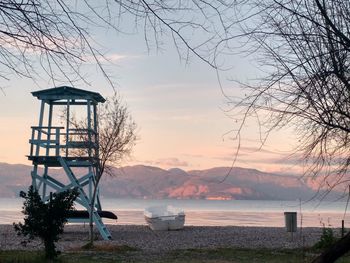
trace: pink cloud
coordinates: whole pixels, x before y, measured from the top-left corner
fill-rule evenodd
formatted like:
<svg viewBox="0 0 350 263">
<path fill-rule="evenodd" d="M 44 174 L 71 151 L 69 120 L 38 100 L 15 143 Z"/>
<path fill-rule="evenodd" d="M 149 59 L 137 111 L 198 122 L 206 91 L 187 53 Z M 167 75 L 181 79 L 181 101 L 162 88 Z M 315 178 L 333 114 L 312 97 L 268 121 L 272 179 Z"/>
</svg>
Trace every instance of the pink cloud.
<svg viewBox="0 0 350 263">
<path fill-rule="evenodd" d="M 190 166 L 188 162 L 184 161 L 181 160 L 175 157 L 171 157 L 173 158 L 162 158 L 151 161 L 144 161 L 149 164 L 158 166 L 163 167 L 186 167 Z"/>
</svg>

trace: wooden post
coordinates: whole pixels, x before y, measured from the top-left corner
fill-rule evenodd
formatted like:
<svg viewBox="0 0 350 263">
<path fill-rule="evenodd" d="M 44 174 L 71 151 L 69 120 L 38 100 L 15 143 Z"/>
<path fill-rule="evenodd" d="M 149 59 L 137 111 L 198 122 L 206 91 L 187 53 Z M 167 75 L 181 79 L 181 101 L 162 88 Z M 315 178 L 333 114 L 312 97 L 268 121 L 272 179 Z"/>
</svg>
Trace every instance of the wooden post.
<svg viewBox="0 0 350 263">
<path fill-rule="evenodd" d="M 51 138 L 51 134 L 52 118 L 53 106 L 51 102 L 50 101 L 49 108 L 48 124 L 48 128 L 47 133 L 48 131 L 47 138 L 48 142 L 46 150 L 46 156 L 49 156 L 50 154 L 50 148 L 51 144 L 50 142 Z"/>
<path fill-rule="evenodd" d="M 69 140 L 69 127 L 70 111 L 70 101 L 71 100 L 67 99 L 67 109 L 66 118 L 67 116 L 66 123 L 66 157 L 68 157 L 69 153 L 69 146 L 68 148 Z"/>
<path fill-rule="evenodd" d="M 344 220 L 342 220 L 342 224 L 341 233 L 341 237 L 344 237 L 345 231 L 344 224 Z"/>
<path fill-rule="evenodd" d="M 96 177 L 99 176 L 99 132 L 98 119 L 97 104 L 98 103 L 94 102 L 93 107 L 93 112 L 94 140 L 94 159 L 95 162 L 94 167 L 95 168 L 93 172 L 91 169 L 91 173 L 93 174 L 93 182 L 91 183 L 95 184 L 96 180 Z M 95 207 L 97 207 L 99 211 L 100 210 L 102 209 L 99 197 L 99 189 L 97 189 L 97 191 L 95 203 Z"/>
<path fill-rule="evenodd" d="M 38 136 L 37 141 L 38 139 L 38 142 L 36 146 L 36 156 L 39 156 L 40 152 L 40 146 L 41 134 L 42 128 L 41 128 L 43 125 L 43 118 L 44 114 L 45 102 L 43 99 L 41 102 L 41 106 L 39 120 Z"/>
<path fill-rule="evenodd" d="M 91 158 L 92 156 L 92 148 L 91 150 L 92 141 L 91 130 L 92 132 L 91 113 L 91 101 L 89 100 L 87 100 L 87 126 L 88 140 L 87 144 L 88 148 L 88 157 Z M 89 198 L 90 202 L 92 201 L 93 183 L 93 175 L 91 166 L 88 168 L 90 176 L 89 179 Z M 91 204 L 90 205 L 91 207 Z"/>
<path fill-rule="evenodd" d="M 48 121 L 47 134 L 46 151 L 46 155 L 47 157 L 50 156 L 51 138 L 51 134 L 52 118 L 53 106 L 50 100 L 49 102 L 49 106 Z M 48 169 L 48 165 L 44 165 L 44 172 L 43 176 L 44 180 L 43 182 L 43 186 L 42 191 L 43 189 L 42 196 L 43 200 L 46 196 L 47 182 Z"/>
<path fill-rule="evenodd" d="M 35 128 L 32 127 L 32 131 L 31 138 L 32 141 L 30 147 L 30 156 L 33 156 L 34 152 L 33 153 L 34 148 L 34 144 L 33 140 L 35 140 Z"/>
<path fill-rule="evenodd" d="M 88 140 L 87 144 L 88 146 L 88 157 L 91 158 L 91 147 L 92 139 L 91 132 L 92 128 L 91 123 L 91 101 L 89 100 L 87 100 L 87 124 Z"/>
<path fill-rule="evenodd" d="M 33 168 L 33 171 L 31 172 L 32 180 L 32 185 L 34 189 L 34 190 L 38 191 L 37 180 L 37 176 L 38 168 L 36 164 L 35 164 Z"/>
<path fill-rule="evenodd" d="M 60 155 L 60 128 L 55 127 L 57 128 L 55 128 L 56 132 L 56 138 L 55 143 L 56 147 L 55 150 L 55 155 L 58 156 Z"/>
<path fill-rule="evenodd" d="M 98 123 L 97 106 L 95 102 L 93 105 L 93 112 L 94 130 L 94 137 L 95 151 L 94 155 L 95 154 L 94 158 L 98 159 L 95 161 L 98 161 L 99 155 L 99 145 L 98 128 Z"/>
</svg>

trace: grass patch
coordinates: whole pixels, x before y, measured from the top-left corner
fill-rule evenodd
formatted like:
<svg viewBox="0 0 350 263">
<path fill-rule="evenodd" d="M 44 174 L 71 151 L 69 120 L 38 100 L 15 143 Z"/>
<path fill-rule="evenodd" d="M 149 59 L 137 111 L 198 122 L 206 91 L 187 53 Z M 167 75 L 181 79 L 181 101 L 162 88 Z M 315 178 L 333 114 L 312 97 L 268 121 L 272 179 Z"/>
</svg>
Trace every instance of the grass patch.
<svg viewBox="0 0 350 263">
<path fill-rule="evenodd" d="M 248 249 L 226 248 L 219 248 L 215 249 L 193 249 L 181 251 L 177 251 L 173 256 L 173 261 L 170 260 L 169 262 L 178 262 L 176 263 L 185 262 L 195 263 L 204 262 L 208 263 L 217 262 L 224 263 L 228 262 L 239 263 L 256 263 L 260 262 L 277 263 L 283 262 L 290 263 L 305 262 L 309 261 L 312 257 L 303 251 L 297 250 L 279 250 L 257 249 Z"/>
<path fill-rule="evenodd" d="M 215 262 L 222 263 L 282 263 L 280 262 L 289 263 L 304 263 L 309 262 L 320 253 L 312 249 L 280 249 L 276 250 L 268 249 L 249 249 L 227 248 L 217 248 L 215 249 L 193 249 L 173 251 L 166 255 L 162 259 L 151 261 L 158 263 L 186 263 L 184 262 L 193 263 L 213 263 Z M 350 256 L 347 256 L 337 261 L 337 263 L 350 263 Z"/>
<path fill-rule="evenodd" d="M 101 245 L 102 244 L 93 245 L 93 246 L 89 243 L 86 244 L 79 249 L 78 248 L 74 249 L 71 250 L 73 251 L 77 251 L 82 250 L 100 252 L 117 252 L 122 253 L 132 251 L 137 251 L 138 249 L 125 245 L 117 245 L 109 243 L 108 243 Z"/>
<path fill-rule="evenodd" d="M 54 262 L 61 263 L 86 263 L 99 262 L 104 263 L 121 262 L 135 262 L 174 263 L 259 263 L 278 263 L 282 262 L 289 263 L 301 263 L 310 262 L 319 252 L 313 249 L 302 250 L 298 249 L 281 249 L 277 250 L 261 249 L 248 249 L 228 248 L 206 249 L 195 249 L 179 250 L 168 252 L 147 252 L 126 246 L 106 245 L 97 245 L 94 249 L 84 250 L 73 250 L 69 252 L 62 253 Z M 34 263 L 49 262 L 44 258 L 44 253 L 36 251 L 0 251 L 0 263 L 11 263 Z M 337 263 L 350 263 L 350 255 L 338 260 Z"/>
<path fill-rule="evenodd" d="M 6 251 L 0 251 L 0 262 L 3 263 L 43 263 L 48 262 L 46 261 L 44 252 L 34 251 L 29 251 L 13 250 L 10 250 Z"/>
</svg>

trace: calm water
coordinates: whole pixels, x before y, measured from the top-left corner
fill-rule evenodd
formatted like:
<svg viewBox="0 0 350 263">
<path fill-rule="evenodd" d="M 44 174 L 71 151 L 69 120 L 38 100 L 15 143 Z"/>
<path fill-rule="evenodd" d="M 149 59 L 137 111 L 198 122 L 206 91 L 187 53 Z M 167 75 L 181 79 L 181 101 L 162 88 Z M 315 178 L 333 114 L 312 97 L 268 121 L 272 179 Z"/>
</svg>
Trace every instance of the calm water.
<svg viewBox="0 0 350 263">
<path fill-rule="evenodd" d="M 298 213 L 298 225 L 302 224 L 305 227 L 320 227 L 323 223 L 332 227 L 339 227 L 343 218 L 346 205 L 346 202 L 330 202 L 322 201 L 321 203 L 317 201 L 302 203 L 298 201 L 275 201 L 231 200 L 224 201 L 210 200 L 149 200 L 127 199 L 102 199 L 103 209 L 115 212 L 118 216 L 118 221 L 106 220 L 105 222 L 109 224 L 145 224 L 143 216 L 143 211 L 146 207 L 156 205 L 172 205 L 184 209 L 186 214 L 186 225 L 226 226 L 230 225 L 243 226 L 273 226 L 280 227 L 284 226 L 284 212 L 289 211 L 294 211 Z M 10 224 L 15 221 L 20 221 L 22 218 L 21 209 L 23 200 L 18 198 L 0 198 L 0 224 Z M 348 212 L 345 217 L 345 225 L 350 227 L 350 215 Z"/>
</svg>

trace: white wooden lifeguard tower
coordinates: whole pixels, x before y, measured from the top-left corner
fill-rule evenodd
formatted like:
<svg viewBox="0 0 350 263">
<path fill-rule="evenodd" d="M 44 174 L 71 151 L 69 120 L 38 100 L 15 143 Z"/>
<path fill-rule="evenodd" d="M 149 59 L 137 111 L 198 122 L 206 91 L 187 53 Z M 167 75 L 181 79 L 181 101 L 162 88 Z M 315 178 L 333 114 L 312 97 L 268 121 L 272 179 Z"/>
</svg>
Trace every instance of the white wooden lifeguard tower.
<svg viewBox="0 0 350 263">
<path fill-rule="evenodd" d="M 48 200 L 51 192 L 59 192 L 76 187 L 79 192 L 79 196 L 76 201 L 87 210 L 79 211 L 75 214 L 75 221 L 87 221 L 96 176 L 96 172 L 98 168 L 99 153 L 97 103 L 105 103 L 105 99 L 98 93 L 65 86 L 32 92 L 33 96 L 41 100 L 41 105 L 38 126 L 33 126 L 30 142 L 30 152 L 28 159 L 32 161 L 33 165 L 33 169 L 31 173 L 33 187 L 40 193 L 43 200 Z M 113 213 L 107 211 L 103 212 L 98 194 L 97 195 L 93 215 L 93 221 L 104 239 L 111 239 L 111 235 L 100 217 L 107 213 L 108 218 L 117 219 Z M 77 107 L 82 108 L 86 115 L 86 127 L 80 128 L 70 127 L 70 119 L 71 109 Z M 57 170 L 51 174 L 53 168 L 61 168 L 63 174 L 57 177 Z M 57 120 L 58 116 L 62 113 L 62 109 L 65 111 L 63 125 L 62 120 Z M 62 125 L 54 125 L 55 122 Z"/>
</svg>

